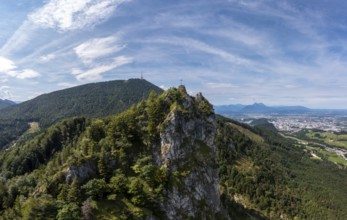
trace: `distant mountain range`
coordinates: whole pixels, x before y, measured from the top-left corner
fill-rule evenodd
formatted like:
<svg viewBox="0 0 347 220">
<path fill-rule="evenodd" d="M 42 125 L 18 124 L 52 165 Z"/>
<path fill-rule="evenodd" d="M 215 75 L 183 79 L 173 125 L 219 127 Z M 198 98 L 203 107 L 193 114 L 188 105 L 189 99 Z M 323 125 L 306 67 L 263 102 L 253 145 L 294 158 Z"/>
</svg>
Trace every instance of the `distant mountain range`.
<svg viewBox="0 0 347 220">
<path fill-rule="evenodd" d="M 216 113 L 224 115 L 232 114 L 249 114 L 253 113 L 266 114 L 290 114 L 313 113 L 332 113 L 347 112 L 347 110 L 322 109 L 313 109 L 302 106 L 268 106 L 262 103 L 255 103 L 251 105 L 243 105 L 239 104 L 231 105 L 220 105 L 214 106 Z"/>
<path fill-rule="evenodd" d="M 6 99 L 2 100 L 4 99 L 0 99 L 0 109 L 7 108 L 5 107 L 11 106 L 16 104 L 16 103 L 10 100 Z"/>
</svg>

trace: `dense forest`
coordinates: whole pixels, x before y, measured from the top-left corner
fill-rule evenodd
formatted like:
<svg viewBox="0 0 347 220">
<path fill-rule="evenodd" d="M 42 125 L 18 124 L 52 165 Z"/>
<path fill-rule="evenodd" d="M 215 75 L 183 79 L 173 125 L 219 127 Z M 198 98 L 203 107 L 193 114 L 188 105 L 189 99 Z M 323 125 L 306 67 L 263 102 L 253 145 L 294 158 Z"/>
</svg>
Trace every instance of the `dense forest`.
<svg viewBox="0 0 347 220">
<path fill-rule="evenodd" d="M 274 130 L 272 126 L 266 123 L 259 123 L 260 127 L 251 127 L 232 120 L 220 117 L 218 120 L 220 135 L 217 137 L 216 142 L 219 148 L 219 163 L 221 183 L 223 187 L 222 196 L 232 196 L 234 200 L 238 200 L 247 207 L 257 211 L 263 216 L 273 219 L 285 218 L 290 219 L 347 219 L 347 210 L 344 208 L 347 201 L 347 194 L 344 188 L 347 182 L 347 176 L 346 167 L 342 169 L 327 160 L 319 161 L 312 159 L 309 154 L 303 148 L 299 148 L 294 145 L 291 140 L 286 139 L 281 136 Z M 233 147 L 226 148 L 228 145 Z"/>
<path fill-rule="evenodd" d="M 34 138 L 20 146 L 15 146 L 0 154 L 1 167 L 0 212 L 3 219 L 56 219 L 78 219 L 84 217 L 84 219 L 116 219 L 141 219 L 145 216 L 155 216 L 159 219 L 165 218 L 158 208 L 158 203 L 165 199 L 165 192 L 174 185 L 179 184 L 179 178 L 187 173 L 176 172 L 172 173 L 163 166 L 158 166 L 154 160 L 151 146 L 160 145 L 159 133 L 165 125 L 164 120 L 168 113 L 173 110 L 181 112 L 188 117 L 189 114 L 200 115 L 213 114 L 212 106 L 206 100 L 200 100 L 196 105 L 193 112 L 188 113 L 181 101 L 188 95 L 180 90 L 173 89 L 158 97 L 153 91 L 148 100 L 141 102 L 127 111 L 115 116 L 102 119 L 73 118 L 65 120 L 51 127 Z M 74 175 L 77 171 L 83 174 Z"/>
<path fill-rule="evenodd" d="M 173 187 L 185 187 L 182 178 L 190 174 L 194 164 L 201 164 L 203 160 L 212 160 L 207 143 L 195 142 L 199 150 L 190 156 L 193 163 L 188 163 L 184 169 L 173 172 L 166 166 L 158 164 L 153 153 L 160 145 L 162 136 L 173 111 L 187 121 L 194 119 L 205 120 L 214 118 L 213 107 L 204 99 L 189 98 L 183 87 L 177 89 L 173 88 L 158 96 L 153 91 L 147 100 L 132 106 L 129 110 L 113 116 L 104 118 L 77 117 L 63 120 L 44 130 L 28 140 L 22 142 L 0 153 L 0 215 L 2 219 L 144 219 L 148 217 L 165 220 L 166 216 L 161 207 L 161 203 L 167 199 L 168 193 Z M 304 150 L 278 134 L 270 124 L 260 123 L 255 126 L 249 126 L 217 115 L 214 122 L 216 126 L 216 136 L 214 143 L 218 149 L 216 163 L 218 170 L 221 205 L 231 219 L 347 219 L 347 193 L 344 189 L 347 182 L 346 168 L 340 168 L 328 161 L 312 160 Z M 185 100 L 192 99 L 193 106 L 187 107 Z M 221 213 L 213 217 L 223 219 L 226 215 Z M 180 129 L 171 134 L 180 134 Z"/>
<path fill-rule="evenodd" d="M 0 150 L 24 133 L 29 127 L 28 122 L 38 122 L 40 127 L 45 128 L 65 118 L 76 116 L 97 117 L 106 116 L 122 112 L 127 109 L 132 105 L 139 102 L 142 99 L 146 99 L 152 90 L 159 94 L 163 91 L 158 87 L 145 80 L 139 79 L 131 79 L 127 80 L 120 80 L 98 83 L 93 83 L 75 87 L 42 95 L 28 101 L 0 110 Z"/>
</svg>

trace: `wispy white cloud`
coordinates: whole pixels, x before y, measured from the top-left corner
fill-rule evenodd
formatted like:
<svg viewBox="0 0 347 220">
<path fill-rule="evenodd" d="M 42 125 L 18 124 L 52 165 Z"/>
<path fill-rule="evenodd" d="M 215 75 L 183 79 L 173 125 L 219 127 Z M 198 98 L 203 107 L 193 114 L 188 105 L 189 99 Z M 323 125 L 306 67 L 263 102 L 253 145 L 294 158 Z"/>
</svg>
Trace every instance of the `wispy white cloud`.
<svg viewBox="0 0 347 220">
<path fill-rule="evenodd" d="M 27 79 L 39 77 L 40 75 L 39 73 L 33 70 L 29 69 L 24 69 L 22 70 L 17 70 L 9 71 L 6 73 L 10 76 L 15 77 L 19 79 Z"/>
<path fill-rule="evenodd" d="M 22 24 L 7 41 L 1 48 L 0 51 L 0 55 L 5 56 L 14 53 L 23 49 L 27 44 L 29 42 L 32 35 L 37 29 L 33 23 L 27 20 L 22 23 Z"/>
<path fill-rule="evenodd" d="M 281 52 L 277 46 L 275 40 L 271 35 L 264 32 L 239 23 L 230 19 L 228 22 L 229 29 L 213 29 L 205 30 L 203 29 L 198 31 L 202 34 L 220 38 L 222 40 L 227 40 L 228 45 L 233 45 L 234 49 L 235 47 L 239 48 L 243 47 L 243 50 L 250 54 L 256 54 L 260 56 L 276 56 Z"/>
<path fill-rule="evenodd" d="M 171 44 L 180 46 L 196 50 L 207 53 L 213 55 L 214 55 L 228 62 L 239 65 L 245 65 L 250 64 L 252 63 L 248 60 L 244 58 L 221 49 L 198 40 L 189 38 L 181 38 L 173 37 L 171 38 L 161 38 L 149 40 L 146 42 L 151 43 L 156 43 Z"/>
<path fill-rule="evenodd" d="M 33 13 L 29 16 L 29 20 L 38 25 L 45 28 L 53 28 L 62 31 L 74 30 L 79 29 L 91 27 L 101 23 L 106 20 L 113 15 L 118 6 L 125 2 L 127 2 L 130 0 L 73 0 L 75 1 L 67 0 L 50 0 L 47 4 Z"/>
<path fill-rule="evenodd" d="M 117 8 L 122 4 L 126 2 L 133 1 L 131 0 L 53 0 L 49 0 L 46 4 L 39 8 L 28 16 L 14 33 L 0 49 L 0 56 L 8 56 L 20 51 L 28 47 L 28 43 L 33 40 L 33 39 L 38 32 L 43 31 L 39 28 L 49 28 L 63 32 L 75 30 L 88 29 L 92 28 L 95 26 L 104 22 L 114 15 Z"/>
<path fill-rule="evenodd" d="M 0 83 L 4 83 L 8 82 L 8 78 L 0 77 Z"/>
<path fill-rule="evenodd" d="M 75 75 L 76 79 L 79 80 L 86 80 L 90 81 L 97 80 L 101 79 L 101 74 L 117 68 L 124 65 L 131 63 L 134 60 L 130 57 L 123 56 L 120 56 L 113 58 L 113 61 L 109 63 L 104 64 L 93 67 L 85 71 L 78 69 L 73 69 L 71 74 Z"/>
<path fill-rule="evenodd" d="M 133 62 L 133 58 L 126 56 L 115 56 L 115 54 L 119 52 L 125 48 L 125 45 L 120 44 L 119 35 L 102 38 L 97 38 L 91 39 L 77 46 L 73 49 L 75 53 L 85 66 L 85 68 L 73 68 L 71 71 L 78 81 L 85 80 L 89 81 L 94 80 L 100 80 L 103 73 L 104 73 L 130 63 Z"/>
<path fill-rule="evenodd" d="M 16 68 L 17 68 L 14 62 L 4 57 L 1 57 L 0 55 L 0 72 L 7 72 Z"/>
<path fill-rule="evenodd" d="M 74 48 L 74 50 L 77 56 L 81 59 L 84 64 L 90 64 L 95 60 L 99 58 L 108 56 L 112 54 L 116 53 L 125 48 L 125 45 L 122 45 L 118 44 L 118 37 L 116 36 L 109 36 L 111 37 L 102 38 L 98 38 L 92 39 L 86 42 L 85 42 Z"/>
<path fill-rule="evenodd" d="M 211 54 L 218 56 L 227 61 L 235 64 L 242 65 L 240 64 L 245 65 L 250 64 L 250 61 L 237 55 L 231 53 L 218 48 L 214 47 L 203 42 L 191 39 L 186 39 L 182 41 L 178 41 L 178 43 L 183 45 L 184 46 L 189 47 Z"/>
<path fill-rule="evenodd" d="M 119 7 L 125 1 L 115 0 L 46 0 L 42 7 L 33 11 L 22 25 L 0 50 L 0 56 L 7 59 L 0 61 L 6 64 L 1 66 L 7 74 L 0 74 L 0 81 L 18 89 L 31 80 L 25 81 L 16 79 L 35 74 L 24 74 L 24 69 L 32 69 L 44 75 L 38 79 L 46 92 L 59 88 L 72 86 L 90 80 L 97 80 L 133 77 L 139 77 L 141 72 L 146 72 L 145 77 L 154 83 L 168 87 L 178 85 L 182 78 L 191 92 L 202 91 L 214 103 L 227 104 L 233 96 L 233 102 L 263 101 L 273 105 L 299 102 L 304 103 L 326 103 L 329 98 L 338 104 L 338 94 L 343 94 L 346 89 L 347 51 L 346 26 L 343 22 L 343 16 L 338 16 L 337 9 L 344 16 L 343 7 L 331 5 L 325 9 L 316 5 L 328 5 L 322 1 L 310 6 L 308 2 L 265 0 L 237 0 L 166 1 L 154 0 L 145 4 L 141 1 L 134 1 L 124 7 Z M 316 102 L 309 102 L 309 97 L 315 97 Z M 21 94 L 27 94 L 28 90 L 19 90 Z M 332 95 L 328 97 L 323 94 Z"/>
<path fill-rule="evenodd" d="M 0 86 L 0 98 L 3 99 L 12 99 L 13 95 L 12 94 L 11 88 L 8 86 Z"/>
<path fill-rule="evenodd" d="M 0 72 L 12 77 L 14 77 L 20 79 L 36 78 L 37 77 L 41 75 L 37 72 L 31 69 L 21 69 L 17 67 L 13 61 L 8 59 L 4 57 L 0 57 Z"/>
<path fill-rule="evenodd" d="M 239 87 L 240 86 L 230 83 L 207 83 L 207 87 L 213 89 L 234 89 Z"/>
<path fill-rule="evenodd" d="M 39 58 L 41 62 L 48 62 L 56 58 L 56 55 L 52 53 L 50 54 L 44 55 Z"/>
</svg>

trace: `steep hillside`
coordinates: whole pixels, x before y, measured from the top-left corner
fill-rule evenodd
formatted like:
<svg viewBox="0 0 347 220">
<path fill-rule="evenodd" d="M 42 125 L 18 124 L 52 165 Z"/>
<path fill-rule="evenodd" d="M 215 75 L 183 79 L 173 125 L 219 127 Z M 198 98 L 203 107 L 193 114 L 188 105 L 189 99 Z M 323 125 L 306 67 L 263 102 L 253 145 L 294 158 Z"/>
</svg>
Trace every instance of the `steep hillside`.
<svg viewBox="0 0 347 220">
<path fill-rule="evenodd" d="M 329 161 L 313 159 L 306 150 L 297 146 L 289 139 L 285 139 L 269 126 L 254 127 L 215 115 L 209 102 L 200 94 L 194 97 L 188 95 L 183 86 L 177 89 L 173 88 L 158 96 L 151 92 L 148 99 L 115 116 L 97 119 L 77 118 L 66 119 L 56 124 L 30 140 L 21 142 L 5 151 L 0 152 L 0 216 L 5 219 L 198 219 L 347 219 L 347 192 L 345 188 L 347 180 L 346 168 L 337 166 Z"/>
<path fill-rule="evenodd" d="M 262 126 L 251 127 L 226 118 L 218 117 L 217 124 L 219 134 L 216 139 L 219 154 L 218 157 L 221 194 L 222 198 L 232 198 L 229 207 L 240 205 L 254 211 L 260 215 L 270 219 L 347 219 L 347 211 L 345 207 L 347 200 L 347 193 L 345 189 L 347 181 L 347 167 L 342 168 L 326 160 L 320 160 L 310 157 L 310 153 L 297 146 L 289 139 L 285 139 L 270 127 Z"/>
<path fill-rule="evenodd" d="M 42 126 L 47 126 L 60 119 L 75 116 L 81 116 L 94 117 L 110 115 L 124 111 L 132 105 L 148 97 L 149 92 L 152 90 L 160 94 L 163 90 L 145 80 L 137 79 L 130 79 L 128 80 L 120 80 L 88 84 L 41 95 L 33 99 L 0 111 L 0 119 L 22 119 L 38 121 Z"/>
<path fill-rule="evenodd" d="M 80 118 L 66 120 L 52 127 L 32 140 L 9 149 L 0 156 L 2 182 L 4 186 L 0 192 L 1 204 L 0 215 L 10 219 L 20 218 L 29 219 L 43 216 L 47 218 L 70 219 L 77 219 L 83 216 L 87 219 L 92 215 L 97 219 L 229 219 L 221 203 L 218 188 L 219 180 L 216 161 L 217 149 L 214 140 L 217 133 L 214 113 L 211 105 L 199 94 L 195 97 L 188 96 L 183 86 L 178 89 L 172 89 L 158 97 L 152 92 L 147 101 L 134 106 L 129 110 L 112 118 L 91 120 Z"/>
<path fill-rule="evenodd" d="M 71 88 L 42 95 L 28 101 L 0 110 L 0 149 L 20 135 L 29 128 L 28 122 L 38 122 L 41 128 L 45 128 L 53 123 L 65 118 L 75 116 L 97 117 L 111 115 L 124 111 L 132 105 L 148 97 L 148 95 L 152 90 L 160 94 L 163 90 L 145 80 L 139 79 L 130 79 L 128 80 L 120 80 L 105 82 L 88 84 Z M 14 126 L 7 126 L 9 125 L 16 125 Z"/>
<path fill-rule="evenodd" d="M 11 106 L 17 104 L 14 102 L 6 99 L 4 100 L 0 99 L 0 109 L 7 108 L 5 107 Z"/>
</svg>

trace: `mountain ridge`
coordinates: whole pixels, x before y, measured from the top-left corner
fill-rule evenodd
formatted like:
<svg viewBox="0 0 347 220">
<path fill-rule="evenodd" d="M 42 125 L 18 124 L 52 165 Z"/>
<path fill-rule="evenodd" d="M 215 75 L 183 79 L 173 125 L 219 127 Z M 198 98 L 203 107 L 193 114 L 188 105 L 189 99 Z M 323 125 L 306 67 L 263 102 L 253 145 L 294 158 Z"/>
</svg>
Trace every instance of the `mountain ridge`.
<svg viewBox="0 0 347 220">
<path fill-rule="evenodd" d="M 32 99 L 0 110 L 0 149 L 14 140 L 30 128 L 28 123 L 34 122 L 38 122 L 40 127 L 45 128 L 62 119 L 76 116 L 97 117 L 101 117 L 122 112 L 134 104 L 139 102 L 143 99 L 146 99 L 152 90 L 159 94 L 163 92 L 162 89 L 143 79 L 131 79 L 127 80 L 118 80 L 86 84 L 41 95 Z M 8 131 L 12 128 L 11 132 Z"/>
<path fill-rule="evenodd" d="M 150 91 L 153 90 L 160 94 L 163 90 L 151 83 L 143 79 L 131 79 L 127 80 L 118 80 L 85 84 L 40 95 L 28 101 L 22 102 L 17 105 L 10 108 L 0 110 L 0 118 L 21 118 L 40 119 L 42 113 L 36 113 L 40 110 L 47 112 L 54 108 L 65 113 L 55 113 L 63 118 L 80 115 L 83 116 L 104 116 L 108 114 L 114 114 L 123 111 L 131 105 L 147 97 Z M 95 106 L 100 107 L 95 110 L 87 108 L 89 107 L 93 108 L 95 103 L 87 103 L 91 105 L 83 109 L 74 103 L 69 103 L 71 100 L 75 102 L 81 101 L 82 102 L 91 100 L 96 101 Z M 110 110 L 102 104 L 111 105 L 105 101 L 109 101 L 113 102 L 117 101 L 122 105 L 118 107 L 121 109 Z M 128 103 L 119 96 L 124 96 Z M 101 105 L 106 110 L 100 109 Z M 141 89 L 137 93 L 136 89 Z M 93 99 L 94 95 L 98 99 Z M 56 120 L 58 119 L 53 119 L 52 122 Z M 136 101 L 132 101 L 133 98 Z M 121 92 L 124 94 L 119 94 Z"/>
<path fill-rule="evenodd" d="M 17 104 L 13 101 L 6 99 L 0 99 L 0 110 L 7 107 L 14 105 L 15 105 Z"/>
<path fill-rule="evenodd" d="M 227 105 L 216 105 L 214 106 L 217 114 L 229 114 L 236 113 L 240 114 L 245 113 L 289 113 L 293 112 L 302 113 L 314 111 L 318 111 L 316 109 L 312 109 L 302 106 L 268 106 L 262 103 L 254 103 L 250 105 L 235 104 Z"/>
</svg>

